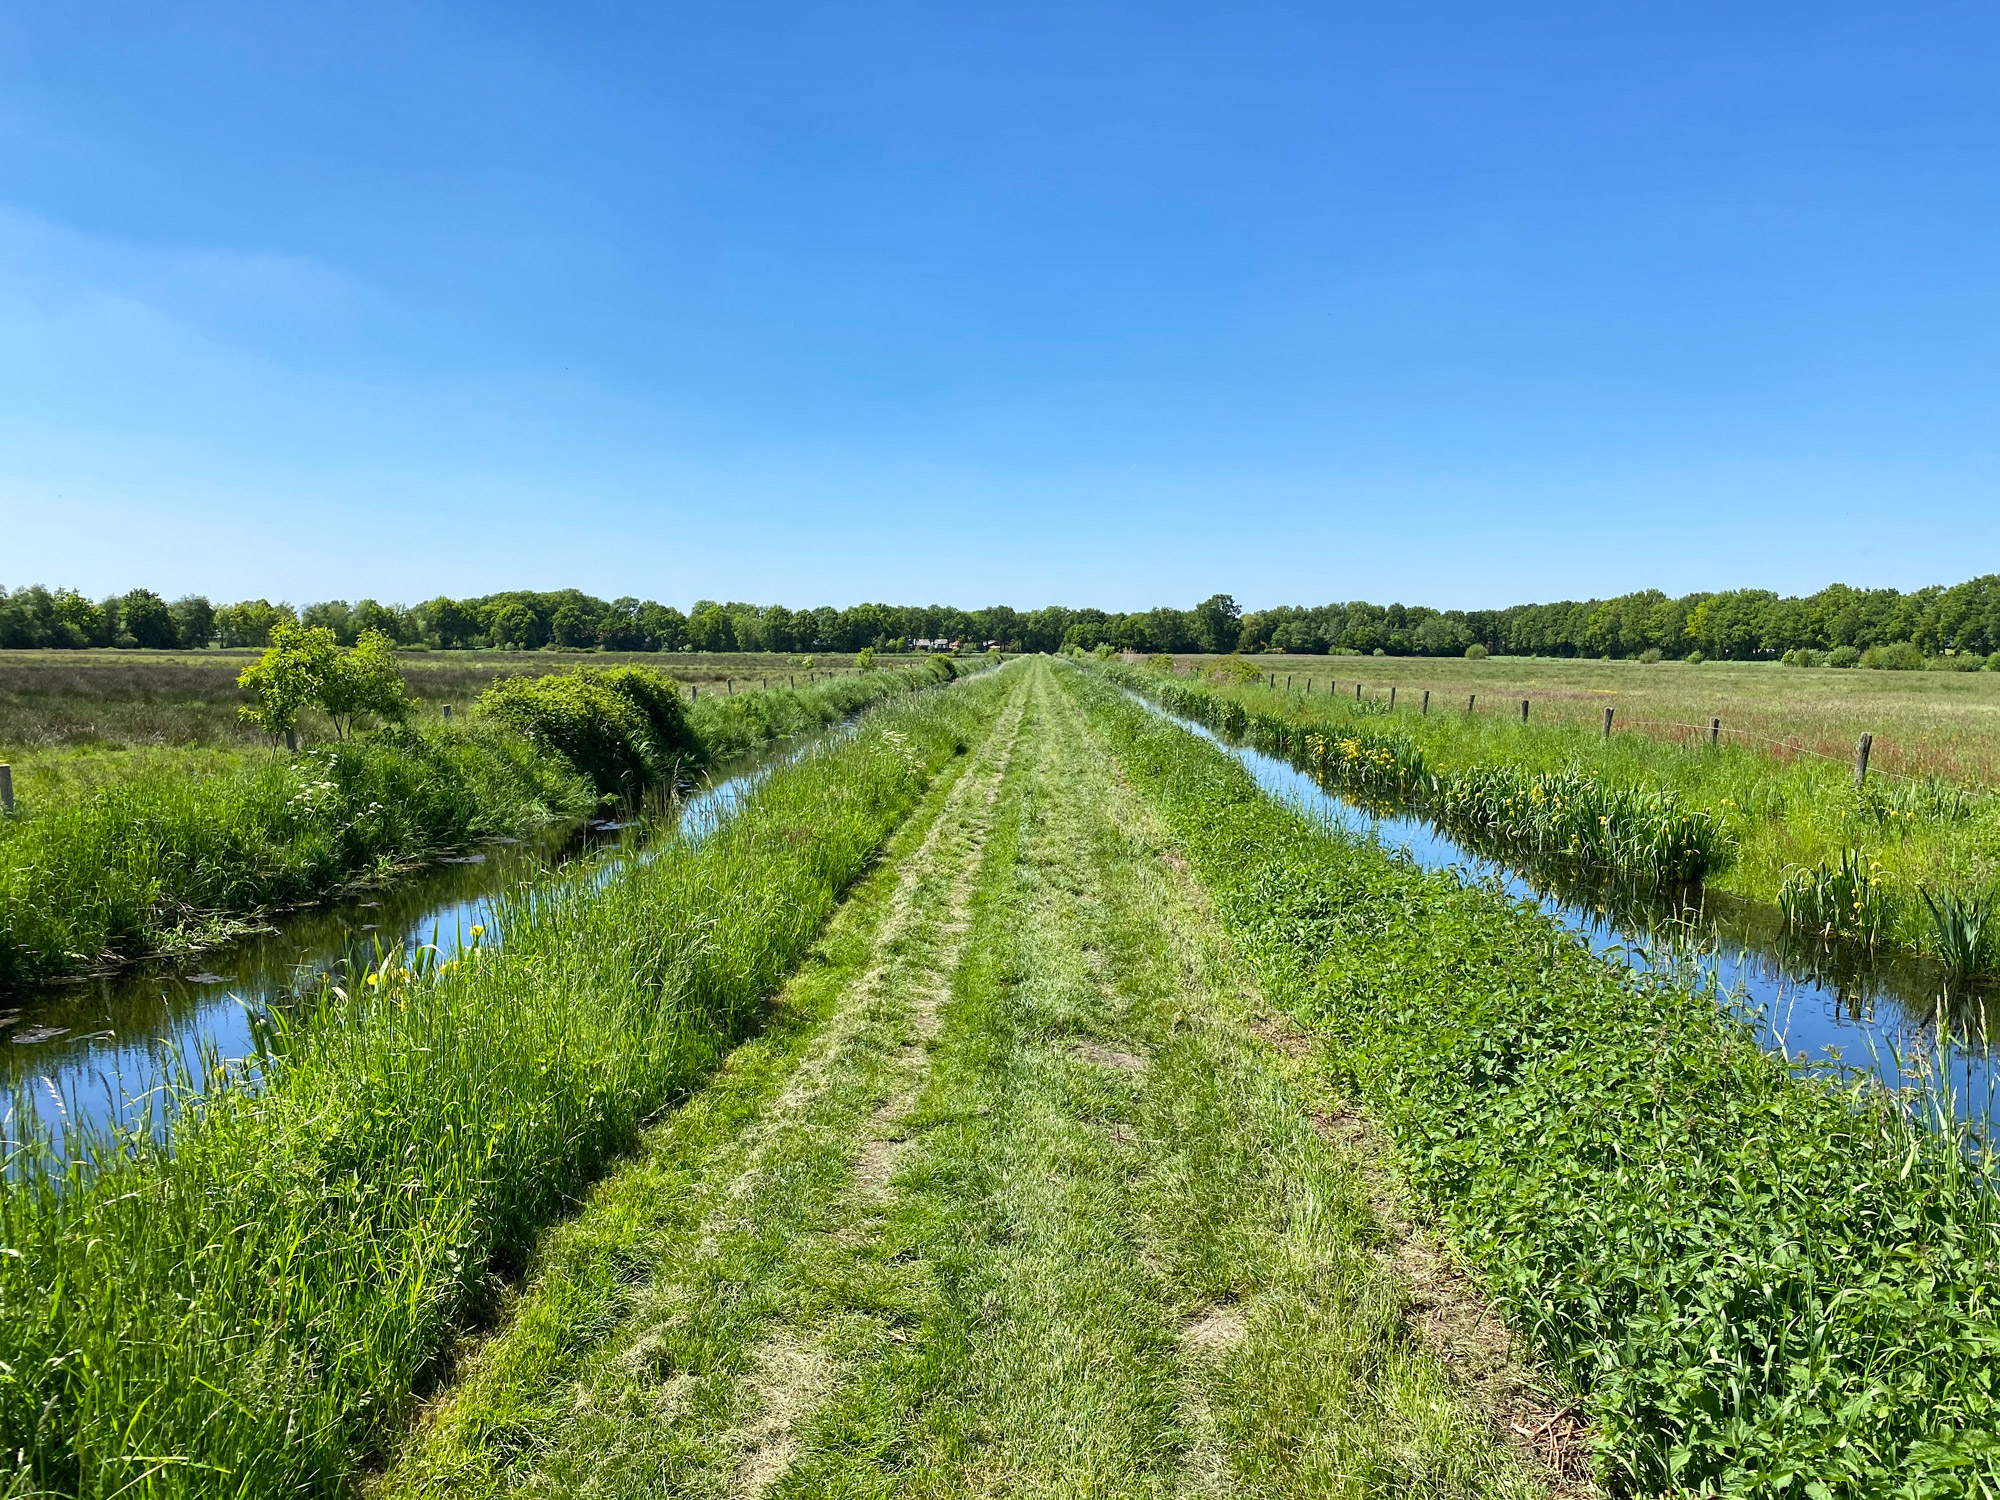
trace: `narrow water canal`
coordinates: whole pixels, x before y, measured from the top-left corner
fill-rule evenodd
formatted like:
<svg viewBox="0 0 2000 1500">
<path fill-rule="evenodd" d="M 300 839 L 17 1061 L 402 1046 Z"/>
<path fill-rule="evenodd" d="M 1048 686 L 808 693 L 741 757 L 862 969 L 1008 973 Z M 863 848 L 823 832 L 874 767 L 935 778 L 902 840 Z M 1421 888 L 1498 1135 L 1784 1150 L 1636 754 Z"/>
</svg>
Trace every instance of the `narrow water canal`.
<svg viewBox="0 0 2000 1500">
<path fill-rule="evenodd" d="M 253 1053 L 252 1013 L 286 1006 L 326 975 L 339 976 L 352 961 L 371 962 L 378 950 L 432 946 L 446 959 L 470 940 L 475 925 L 494 941 L 496 908 L 562 869 L 602 881 L 627 860 L 641 858 L 669 830 L 699 838 L 718 826 L 773 768 L 844 730 L 775 743 L 719 767 L 691 794 L 660 802 L 641 817 L 574 826 L 538 839 L 494 841 L 446 858 L 402 880 L 273 918 L 270 927 L 176 965 L 148 964 L 14 998 L 0 1008 L 0 1144 L 16 1141 L 23 1107 L 52 1128 L 127 1123 L 173 1065 L 200 1079 L 204 1055 L 236 1060 Z"/>
<path fill-rule="evenodd" d="M 1600 953 L 1642 971 L 1670 964 L 1716 988 L 1720 1000 L 1741 1010 L 1769 1047 L 1816 1064 L 1835 1057 L 1896 1083 L 1910 1059 L 1936 1059 L 1941 999 L 1952 1022 L 1948 1064 L 1953 1110 L 1961 1118 L 1992 1118 L 1994 1074 L 1979 1034 L 1987 1008 L 2000 1024 L 2000 998 L 1991 987 L 1948 993 L 1943 967 L 1924 959 L 1874 954 L 1849 946 L 1800 940 L 1784 930 L 1774 909 L 1695 886 L 1669 890 L 1589 885 L 1572 875 L 1536 870 L 1503 854 L 1477 850 L 1425 818 L 1405 811 L 1372 807 L 1324 786 L 1302 769 L 1132 694 L 1133 701 L 1216 744 L 1242 763 L 1262 789 L 1328 824 L 1374 840 L 1428 870 L 1452 870 L 1464 881 L 1489 883 L 1538 908 Z"/>
</svg>

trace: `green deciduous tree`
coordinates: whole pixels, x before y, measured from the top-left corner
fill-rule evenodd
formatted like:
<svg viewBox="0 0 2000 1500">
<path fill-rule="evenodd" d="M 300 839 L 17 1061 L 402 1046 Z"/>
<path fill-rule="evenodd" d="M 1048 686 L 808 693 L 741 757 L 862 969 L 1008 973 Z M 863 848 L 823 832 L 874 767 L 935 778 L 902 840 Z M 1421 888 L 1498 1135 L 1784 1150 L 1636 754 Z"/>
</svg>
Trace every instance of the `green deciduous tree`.
<svg viewBox="0 0 2000 1500">
<path fill-rule="evenodd" d="M 379 631 L 365 632 L 354 649 L 342 651 L 330 627 L 283 622 L 273 630 L 271 647 L 239 675 L 238 683 L 256 696 L 240 710 L 244 718 L 275 738 L 295 732 L 301 712 L 315 707 L 328 716 L 338 737 L 345 738 L 363 716 L 395 722 L 407 716 L 409 701 L 391 640 Z"/>
</svg>

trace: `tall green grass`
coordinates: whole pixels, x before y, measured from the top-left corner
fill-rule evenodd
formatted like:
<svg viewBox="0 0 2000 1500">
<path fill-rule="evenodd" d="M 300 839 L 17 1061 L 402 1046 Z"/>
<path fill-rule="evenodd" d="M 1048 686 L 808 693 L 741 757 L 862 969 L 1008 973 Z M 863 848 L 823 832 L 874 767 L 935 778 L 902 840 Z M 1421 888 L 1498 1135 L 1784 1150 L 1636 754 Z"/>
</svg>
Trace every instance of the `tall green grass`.
<svg viewBox="0 0 2000 1500">
<path fill-rule="evenodd" d="M 584 815 L 595 800 L 587 783 L 562 762 L 539 753 L 525 741 L 489 729 L 432 725 L 367 742 L 323 746 L 291 758 L 265 757 L 217 775 L 189 777 L 167 767 L 97 787 L 87 796 L 0 820 L 0 990 L 50 980 L 126 957 L 193 946 L 227 929 L 227 917 L 309 900 L 354 877 L 469 839 L 519 831 L 554 818 Z"/>
<path fill-rule="evenodd" d="M 1293 694 L 1254 685 L 1208 683 L 1115 665 L 1098 669 L 1187 716 L 1254 736 L 1261 745 L 1299 761 L 1310 736 L 1343 748 L 1323 766 L 1329 778 L 1410 798 L 1444 820 L 1550 852 L 1575 841 L 1574 858 L 1657 878 L 1704 877 L 1713 887 L 1778 907 L 1798 929 L 1935 954 L 1950 964 L 1963 958 L 1962 931 L 1939 913 L 2000 904 L 2000 794 L 1938 782 L 1874 776 L 1857 789 L 1849 766 L 1808 758 L 1785 760 L 1748 745 L 1673 744 L 1641 733 L 1618 732 L 1605 741 L 1597 727 L 1570 722 L 1521 724 L 1512 714 L 1469 714 L 1439 705 L 1425 716 L 1407 706 L 1390 715 L 1382 700 Z M 1975 954 L 1981 969 L 2000 962 L 1990 937 Z M 1591 818 L 1609 818 L 1602 841 L 1589 834 Z M 1866 890 L 1849 890 L 1858 869 Z M 1544 810 L 1560 797 L 1563 816 Z"/>
<path fill-rule="evenodd" d="M 1552 769 L 1477 763 L 1447 770 L 1434 765 L 1414 736 L 1371 703 L 1315 718 L 1264 707 L 1185 679 L 1108 665 L 1097 669 L 1180 714 L 1222 729 L 1306 766 L 1325 780 L 1410 801 L 1447 826 L 1512 844 L 1542 858 L 1609 870 L 1654 881 L 1695 879 L 1728 863 L 1733 843 L 1720 819 L 1688 805 L 1671 789 L 1632 784 L 1575 759 Z"/>
<path fill-rule="evenodd" d="M 1599 960 L 1534 911 L 1443 874 L 1428 874 L 1265 798 L 1235 761 L 1077 672 L 1066 680 L 1177 838 L 1273 998 L 1320 1038 L 1325 1070 L 1391 1131 L 1405 1176 L 1508 1321 L 1585 1392 L 1603 1475 L 1614 1493 L 1894 1496 L 1991 1495 L 2000 1489 L 2000 1198 L 1948 1109 L 1795 1072 L 1710 993 Z"/>
<path fill-rule="evenodd" d="M 319 746 L 290 759 L 267 753 L 241 757 L 201 775 L 175 763 L 142 762 L 136 774 L 94 781 L 72 796 L 23 802 L 21 814 L 0 820 L 0 992 L 95 969 L 132 957 L 191 950 L 226 934 L 243 916 L 316 899 L 345 883 L 474 840 L 586 816 L 601 795 L 630 798 L 680 782 L 692 769 L 768 740 L 824 727 L 872 704 L 948 678 L 950 667 L 878 671 L 788 690 L 686 702 L 672 680 L 644 668 L 590 669 L 506 682 L 489 693 L 472 720 L 389 730 L 364 741 Z"/>
<path fill-rule="evenodd" d="M 18 1492 L 87 1496 L 346 1494 L 357 1466 L 392 1434 L 447 1353 L 454 1328 L 489 1304 L 497 1278 L 520 1264 L 536 1233 L 644 1123 L 693 1086 L 746 1026 L 901 817 L 991 719 L 1005 682 L 989 681 L 889 708 L 846 737 L 776 770 L 737 815 L 700 841 L 671 835 L 652 860 L 625 865 L 605 883 L 559 881 L 503 915 L 504 942 L 445 964 L 391 962 L 353 992 L 325 991 L 316 1015 L 273 1027 L 260 1087 L 225 1087 L 185 1101 L 158 1147 L 145 1132 L 71 1156 L 19 1158 L 0 1190 L 0 1449 Z"/>
</svg>

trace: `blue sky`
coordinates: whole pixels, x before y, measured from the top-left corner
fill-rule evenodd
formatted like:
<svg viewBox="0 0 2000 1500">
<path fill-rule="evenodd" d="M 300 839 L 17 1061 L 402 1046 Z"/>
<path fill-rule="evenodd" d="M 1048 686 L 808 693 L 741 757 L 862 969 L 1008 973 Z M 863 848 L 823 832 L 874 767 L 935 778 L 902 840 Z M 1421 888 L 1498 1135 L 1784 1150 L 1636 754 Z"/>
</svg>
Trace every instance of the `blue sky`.
<svg viewBox="0 0 2000 1500">
<path fill-rule="evenodd" d="M 562 585 L 669 600 L 1187 603 L 1222 588 L 1250 605 L 1355 598 L 1476 606 L 1649 587 L 1916 585 L 2000 569 L 2000 12 L 1986 5 L 1462 5 L 58 6 L 0 5 L 0 582 L 384 600 Z"/>
</svg>

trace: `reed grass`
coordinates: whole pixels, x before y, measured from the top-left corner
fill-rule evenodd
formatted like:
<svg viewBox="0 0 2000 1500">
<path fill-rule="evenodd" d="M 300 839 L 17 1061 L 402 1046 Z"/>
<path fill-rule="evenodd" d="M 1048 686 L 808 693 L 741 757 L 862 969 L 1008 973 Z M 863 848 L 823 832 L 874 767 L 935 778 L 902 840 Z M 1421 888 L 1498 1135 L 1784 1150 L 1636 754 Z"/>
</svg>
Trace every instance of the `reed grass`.
<svg viewBox="0 0 2000 1500">
<path fill-rule="evenodd" d="M 342 883 L 478 837 L 515 833 L 559 817 L 582 817 L 596 800 L 588 785 L 565 765 L 512 736 L 478 729 L 429 726 L 384 741 L 321 747 L 292 758 L 264 757 L 230 772 L 188 777 L 176 767 L 155 767 L 50 805 L 25 804 L 22 814 L 0 822 L 0 991 L 43 982 L 143 954 L 188 950 L 230 930 L 230 919 L 317 898 Z"/>
<path fill-rule="evenodd" d="M 1985 1151 L 1935 1089 L 1899 1097 L 1868 1080 L 1810 1073 L 1762 1050 L 1753 1027 L 1712 992 L 1597 958 L 1532 909 L 1444 874 L 1429 874 L 1262 796 L 1238 763 L 1079 671 L 1066 681 L 1184 850 L 1268 992 L 1317 1037 L 1329 1075 L 1356 1094 L 1395 1139 L 1403 1172 L 1508 1321 L 1586 1394 L 1602 1478 L 1614 1493 L 1988 1496 L 2000 1488 L 2000 1393 L 1994 1385 L 2000 1212 Z"/>
<path fill-rule="evenodd" d="M 1803 932 L 1838 934 L 1866 942 L 1945 956 L 1926 893 L 1941 894 L 1962 905 L 1990 904 L 2000 896 L 2000 794 L 1948 783 L 1874 776 L 1857 789 L 1849 766 L 1808 759 L 1786 760 L 1747 745 L 1679 744 L 1632 732 L 1602 738 L 1600 726 L 1571 721 L 1522 723 L 1513 715 L 1473 714 L 1435 701 L 1427 715 L 1405 701 L 1391 714 L 1383 700 L 1224 684 L 1114 665 L 1099 669 L 1190 716 L 1255 736 L 1295 761 L 1315 734 L 1336 747 L 1352 741 L 1379 771 L 1351 781 L 1392 793 L 1533 850 L 1560 849 L 1574 838 L 1577 857 L 1652 878 L 1703 878 L 1715 888 L 1775 906 Z M 1610 818 L 1600 848 L 1587 833 L 1591 817 Z M 1350 780 L 1344 751 L 1327 762 L 1328 773 Z M 1983 949 L 1980 963 L 2000 961 Z"/>
<path fill-rule="evenodd" d="M 1733 844 L 1720 819 L 1688 806 L 1674 791 L 1631 784 L 1574 761 L 1552 768 L 1473 764 L 1450 770 L 1435 768 L 1422 743 L 1373 704 L 1347 705 L 1316 717 L 1282 711 L 1186 680 L 1109 666 L 1098 669 L 1182 715 L 1212 724 L 1306 766 L 1323 779 L 1412 802 L 1445 825 L 1510 843 L 1543 859 L 1608 870 L 1657 882 L 1696 878 L 1727 863 Z"/>
<path fill-rule="evenodd" d="M 614 688 L 631 670 L 543 679 L 609 714 L 573 714 L 576 735 L 536 733 L 544 719 L 430 719 L 359 742 L 320 745 L 291 758 L 273 753 L 153 752 L 99 774 L 24 781 L 17 816 L 0 820 L 0 993 L 153 954 L 189 952 L 225 937 L 262 911 L 312 901 L 357 878 L 382 875 L 444 849 L 586 816 L 606 790 L 637 797 L 650 786 L 670 785 L 690 766 L 844 719 L 871 704 L 940 680 L 937 671 L 918 668 L 831 679 L 810 687 L 695 701 L 683 710 L 657 693 L 649 713 L 630 707 Z M 505 697 L 511 707 L 530 685 L 516 682 Z"/>
<path fill-rule="evenodd" d="M 207 1089 L 125 1138 L 70 1141 L 68 1152 L 17 1155 L 0 1193 L 0 1447 L 16 1493 L 103 1496 L 345 1494 L 356 1464 L 383 1444 L 447 1356 L 454 1329 L 480 1313 L 546 1222 L 649 1120 L 703 1076 L 803 952 L 836 901 L 931 781 L 990 719 L 999 693 L 982 683 L 900 704 L 772 774 L 735 816 L 701 839 L 678 834 L 606 879 L 561 880 L 504 910 L 502 943 L 445 963 L 393 954 L 350 993 L 329 987 L 304 1019 L 266 1018 L 268 1049 L 255 1078 L 217 1088 L 212 1058 Z"/>
</svg>

